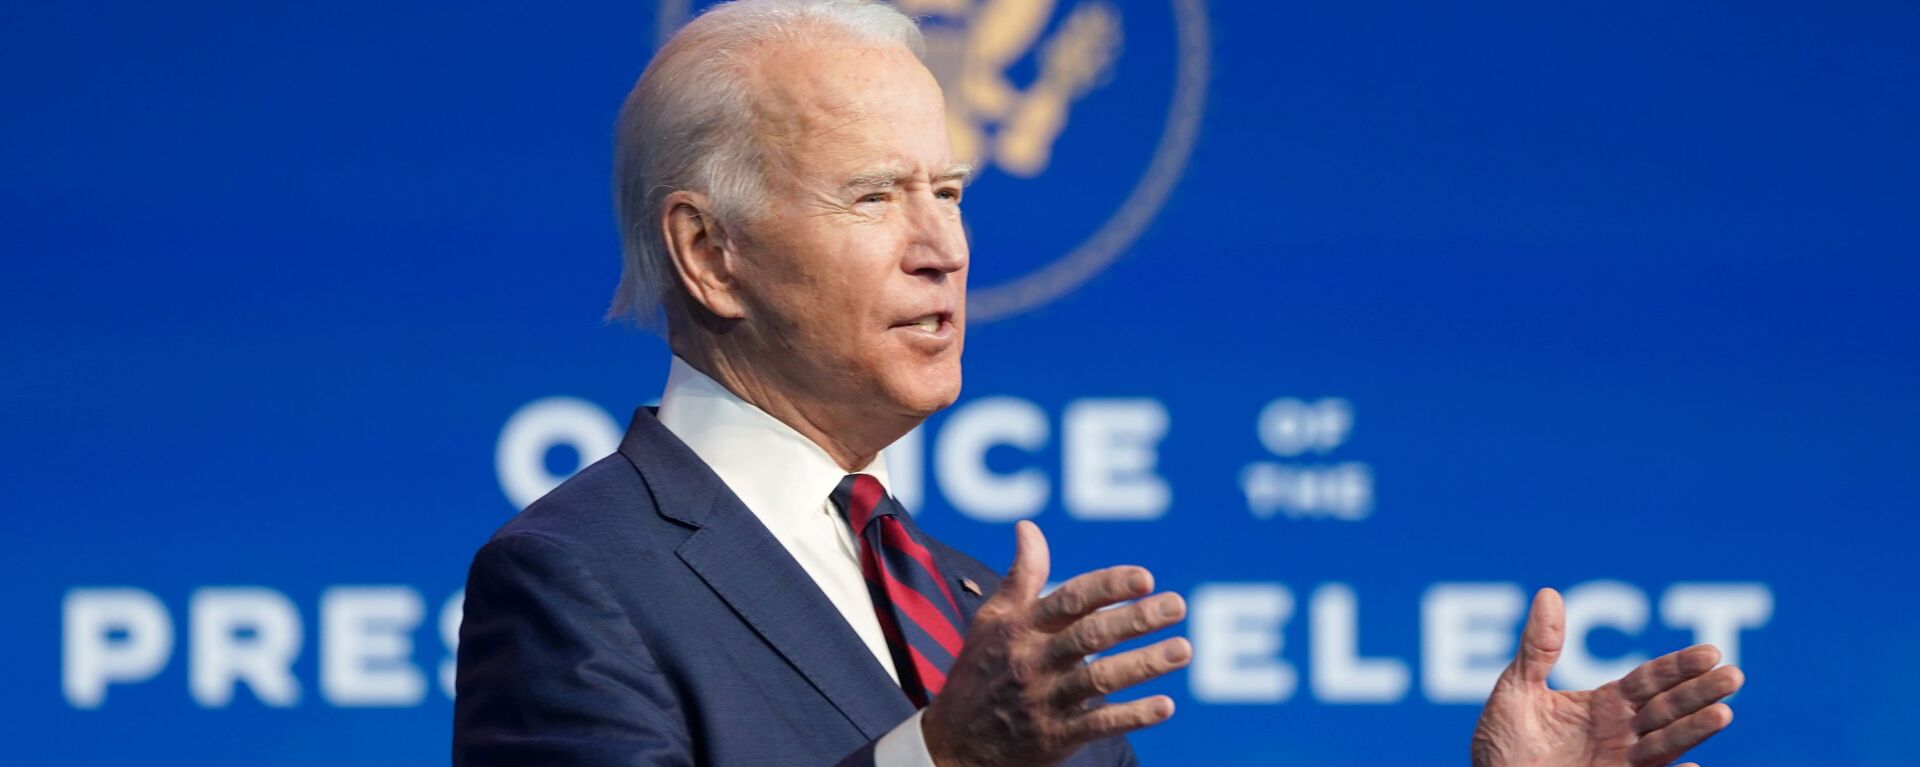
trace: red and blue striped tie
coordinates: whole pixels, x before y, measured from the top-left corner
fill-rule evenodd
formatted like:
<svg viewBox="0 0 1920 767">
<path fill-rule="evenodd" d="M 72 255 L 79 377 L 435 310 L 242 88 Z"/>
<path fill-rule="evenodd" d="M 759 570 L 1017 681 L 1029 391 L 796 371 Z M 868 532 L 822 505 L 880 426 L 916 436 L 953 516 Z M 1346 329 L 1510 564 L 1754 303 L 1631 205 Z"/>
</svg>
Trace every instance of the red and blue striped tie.
<svg viewBox="0 0 1920 767">
<path fill-rule="evenodd" d="M 912 522 L 872 475 L 855 474 L 845 477 L 832 494 L 832 502 L 842 511 L 859 541 L 861 567 L 904 692 L 917 707 L 925 707 L 940 692 L 949 669 L 962 646 L 965 623 L 953 595 L 928 546 L 910 529 Z"/>
</svg>

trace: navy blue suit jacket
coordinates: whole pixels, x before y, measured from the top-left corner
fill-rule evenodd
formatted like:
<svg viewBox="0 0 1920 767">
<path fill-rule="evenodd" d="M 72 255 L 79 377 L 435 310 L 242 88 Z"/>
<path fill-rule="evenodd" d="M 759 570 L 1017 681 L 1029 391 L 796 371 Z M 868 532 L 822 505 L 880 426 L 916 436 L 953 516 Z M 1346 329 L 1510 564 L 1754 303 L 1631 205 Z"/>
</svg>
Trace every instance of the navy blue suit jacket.
<svg viewBox="0 0 1920 767">
<path fill-rule="evenodd" d="M 475 556 L 468 578 L 458 651 L 453 756 L 454 765 L 870 765 L 873 743 L 914 713 L 914 707 L 825 595 L 778 541 L 694 453 L 644 409 L 637 412 L 618 452 L 589 466 L 505 524 Z M 1000 577 L 977 561 L 934 540 L 931 547 L 947 577 L 974 579 L 989 595 Z M 1089 744 L 1067 763 L 1079 767 L 1135 764 L 1124 738 Z M 954 587 L 969 620 L 984 598 Z"/>
</svg>

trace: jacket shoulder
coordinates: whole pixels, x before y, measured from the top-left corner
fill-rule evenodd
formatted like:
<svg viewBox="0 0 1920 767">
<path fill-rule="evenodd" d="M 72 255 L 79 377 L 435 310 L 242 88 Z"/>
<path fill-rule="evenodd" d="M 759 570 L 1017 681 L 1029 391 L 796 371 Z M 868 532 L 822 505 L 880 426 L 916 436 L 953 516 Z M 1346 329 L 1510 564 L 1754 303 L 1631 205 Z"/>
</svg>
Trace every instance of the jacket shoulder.
<svg viewBox="0 0 1920 767">
<path fill-rule="evenodd" d="M 645 481 L 625 456 L 616 452 L 587 466 L 512 517 L 493 534 L 490 540 L 524 536 L 543 538 L 570 550 L 597 548 L 645 535 L 652 526 L 673 525 L 659 515 L 657 505 Z"/>
</svg>

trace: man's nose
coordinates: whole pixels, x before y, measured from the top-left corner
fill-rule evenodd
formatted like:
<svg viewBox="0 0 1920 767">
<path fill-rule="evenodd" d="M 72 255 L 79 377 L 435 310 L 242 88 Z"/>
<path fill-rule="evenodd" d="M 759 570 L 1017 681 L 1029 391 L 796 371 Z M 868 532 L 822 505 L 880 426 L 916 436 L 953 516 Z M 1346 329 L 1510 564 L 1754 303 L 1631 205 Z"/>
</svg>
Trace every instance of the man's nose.
<svg viewBox="0 0 1920 767">
<path fill-rule="evenodd" d="M 913 273 L 927 272 L 945 275 L 967 267 L 968 249 L 965 232 L 958 213 L 950 203 L 929 197 L 915 202 L 910 213 L 911 238 L 903 269 Z"/>
</svg>

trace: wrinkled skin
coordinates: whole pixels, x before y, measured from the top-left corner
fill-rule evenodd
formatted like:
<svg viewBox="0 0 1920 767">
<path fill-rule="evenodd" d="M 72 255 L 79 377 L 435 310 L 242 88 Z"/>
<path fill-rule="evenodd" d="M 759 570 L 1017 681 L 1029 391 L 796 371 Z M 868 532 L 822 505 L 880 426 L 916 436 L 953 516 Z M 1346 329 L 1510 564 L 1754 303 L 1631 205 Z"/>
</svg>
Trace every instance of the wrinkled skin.
<svg viewBox="0 0 1920 767">
<path fill-rule="evenodd" d="M 769 44 L 748 52 L 753 127 L 761 150 L 763 198 L 748 217 L 722 218 L 709 194 L 688 189 L 666 195 L 659 222 L 684 293 L 678 322 L 670 322 L 669 341 L 675 353 L 734 393 L 807 436 L 849 471 L 856 471 L 933 413 L 953 403 L 960 392 L 969 252 L 959 205 L 969 168 L 952 157 L 941 90 L 932 74 L 903 46 L 869 46 L 826 36 L 816 42 Z"/>
<path fill-rule="evenodd" d="M 1732 720 L 1731 708 L 1721 701 L 1745 683 L 1741 670 L 1731 666 L 1716 667 L 1721 655 L 1712 645 L 1698 645 L 1651 660 L 1620 679 L 1590 691 L 1554 691 L 1547 687 L 1547 678 L 1563 647 L 1565 610 L 1559 593 L 1544 588 L 1535 598 L 1516 658 L 1498 680 L 1476 728 L 1471 748 L 1474 767 L 1661 767 L 1726 727 Z M 1700 767 L 1690 761 L 1681 767 Z"/>
<path fill-rule="evenodd" d="M 1173 714 L 1173 701 L 1163 695 L 1115 704 L 1093 704 L 1099 695 L 1121 690 L 1185 666 L 1193 653 L 1186 639 L 1177 637 L 1086 663 L 1085 656 L 1176 623 L 1185 616 L 1186 604 L 1177 594 L 1165 593 L 1141 600 L 1153 589 L 1152 575 L 1143 568 L 1123 565 L 1076 576 L 1043 598 L 1039 594 L 1049 573 L 1047 542 L 1033 522 L 1018 522 L 1016 559 L 1001 587 L 977 612 L 942 692 L 923 715 L 922 726 L 929 752 L 940 767 L 974 767 L 1057 764 L 1085 744 L 1163 722 Z M 1132 598 L 1139 601 L 1109 610 L 1100 609 Z"/>
</svg>

